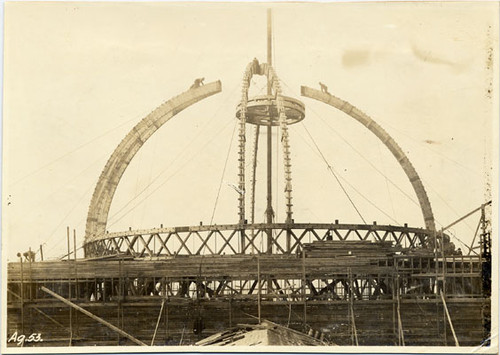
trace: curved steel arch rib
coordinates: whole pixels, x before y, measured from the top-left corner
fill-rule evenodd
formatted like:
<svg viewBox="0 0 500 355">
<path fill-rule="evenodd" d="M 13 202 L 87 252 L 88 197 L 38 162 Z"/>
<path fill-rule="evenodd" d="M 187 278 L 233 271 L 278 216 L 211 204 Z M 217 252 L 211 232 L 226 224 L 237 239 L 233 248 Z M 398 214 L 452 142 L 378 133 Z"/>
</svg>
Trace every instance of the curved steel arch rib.
<svg viewBox="0 0 500 355">
<path fill-rule="evenodd" d="M 125 170 L 137 152 L 148 139 L 165 123 L 176 114 L 193 104 L 205 98 L 215 94 L 221 92 L 222 86 L 220 81 L 216 81 L 187 91 L 165 102 L 140 121 L 125 137 L 116 148 L 107 162 L 99 178 L 91 200 L 86 223 L 85 243 L 90 242 L 98 236 L 105 233 L 109 211 L 113 197 L 119 182 Z"/>
<path fill-rule="evenodd" d="M 304 86 L 301 86 L 301 95 L 307 97 L 323 102 L 344 112 L 362 124 L 378 137 L 382 141 L 395 157 L 403 169 L 411 183 L 419 201 L 425 224 L 427 230 L 435 230 L 435 222 L 430 202 L 422 182 L 418 174 L 406 155 L 393 138 L 376 122 L 364 113 L 349 103 L 330 94 Z"/>
</svg>

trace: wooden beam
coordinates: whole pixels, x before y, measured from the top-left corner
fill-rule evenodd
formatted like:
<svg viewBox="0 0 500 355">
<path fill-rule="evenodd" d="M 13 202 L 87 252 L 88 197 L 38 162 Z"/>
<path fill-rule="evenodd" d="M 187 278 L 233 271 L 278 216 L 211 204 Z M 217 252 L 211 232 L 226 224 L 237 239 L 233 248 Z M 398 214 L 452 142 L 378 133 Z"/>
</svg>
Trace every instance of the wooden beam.
<svg viewBox="0 0 500 355">
<path fill-rule="evenodd" d="M 401 340 L 402 346 L 405 346 L 405 342 L 403 329 L 401 317 L 400 310 L 399 299 L 398 301 L 397 313 L 398 315 L 398 330 L 399 336 Z M 397 297 L 399 298 L 399 296 Z"/>
<path fill-rule="evenodd" d="M 257 274 L 258 292 L 258 313 L 258 317 L 259 325 L 261 322 L 261 287 L 260 268 L 260 257 L 261 256 L 257 255 Z"/>
<path fill-rule="evenodd" d="M 159 325 L 161 318 L 166 299 L 164 298 L 162 302 L 159 314 L 156 325 L 155 329 L 151 342 L 151 346 L 155 345 L 154 344 L 155 339 Z"/>
<path fill-rule="evenodd" d="M 443 304 L 448 321 L 450 325 L 451 330 L 455 341 L 455 346 L 460 346 L 455 332 L 454 327 L 452 323 L 444 296 L 444 295 L 441 289 L 440 292 L 440 293 Z"/>
<path fill-rule="evenodd" d="M 356 346 L 360 346 L 359 345 L 356 326 L 354 312 L 353 303 L 354 303 L 353 282 L 351 268 L 348 268 L 349 279 L 350 295 L 349 303 L 351 320 L 352 331 L 354 336 L 355 344 Z"/>
<path fill-rule="evenodd" d="M 67 328 L 67 327 L 48 315 L 37 307 L 33 307 L 34 310 L 38 312 L 45 317 L 56 324 L 62 327 L 63 328 Z M 7 292 L 11 293 L 11 294 L 19 299 L 21 299 L 21 297 L 19 295 L 8 289 L 7 288 Z"/>
<path fill-rule="evenodd" d="M 457 224 L 463 220 L 474 214 L 476 212 L 482 209 L 487 205 L 491 204 L 492 201 L 490 201 L 486 203 L 475 209 L 457 220 L 443 228 L 442 227 L 442 231 L 444 231 L 448 229 Z"/>
<path fill-rule="evenodd" d="M 108 322 L 101 318 L 95 315 L 81 307 L 75 304 L 43 286 L 41 286 L 41 290 L 45 292 L 64 303 L 67 305 L 72 307 L 109 328 L 123 336 L 126 337 L 135 343 L 142 346 L 146 346 L 148 345 L 129 334 Z"/>
</svg>

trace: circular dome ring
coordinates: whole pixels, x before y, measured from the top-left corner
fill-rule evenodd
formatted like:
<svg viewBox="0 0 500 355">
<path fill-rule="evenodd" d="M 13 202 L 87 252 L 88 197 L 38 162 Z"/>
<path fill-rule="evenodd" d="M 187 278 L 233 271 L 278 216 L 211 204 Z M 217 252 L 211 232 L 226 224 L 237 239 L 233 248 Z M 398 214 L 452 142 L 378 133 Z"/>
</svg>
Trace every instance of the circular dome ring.
<svg viewBox="0 0 500 355">
<path fill-rule="evenodd" d="M 271 95 L 261 95 L 248 100 L 246 112 L 246 122 L 252 124 L 257 125 L 268 126 L 271 120 L 271 126 L 279 126 L 279 114 L 275 97 Z M 297 123 L 303 120 L 305 116 L 305 106 L 300 100 L 285 96 L 281 96 L 285 110 L 286 116 L 286 121 L 288 125 Z M 241 103 L 237 107 L 236 117 L 240 119 L 241 109 Z"/>
</svg>

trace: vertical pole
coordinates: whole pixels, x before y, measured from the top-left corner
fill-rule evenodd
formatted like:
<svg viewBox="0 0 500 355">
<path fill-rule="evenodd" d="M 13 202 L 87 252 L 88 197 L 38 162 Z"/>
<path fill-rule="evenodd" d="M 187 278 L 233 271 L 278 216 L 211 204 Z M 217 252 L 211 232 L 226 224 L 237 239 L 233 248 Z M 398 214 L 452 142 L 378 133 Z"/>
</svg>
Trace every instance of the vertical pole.
<svg viewBox="0 0 500 355">
<path fill-rule="evenodd" d="M 67 260 L 70 261 L 70 230 L 68 225 L 67 228 Z"/>
<path fill-rule="evenodd" d="M 40 253 L 41 261 L 43 261 L 43 248 L 41 243 L 40 248 Z"/>
<path fill-rule="evenodd" d="M 439 267 L 438 254 L 438 250 L 437 233 L 434 229 L 433 231 L 434 247 L 434 255 L 435 269 L 434 288 L 436 311 L 436 327 L 437 337 L 439 340 L 440 334 L 439 313 L 439 303 L 438 296 L 439 292 L 438 277 Z"/>
<path fill-rule="evenodd" d="M 347 309 L 348 325 L 351 338 L 351 345 L 354 345 L 354 335 L 353 330 L 351 312 L 350 301 L 351 300 L 347 299 L 347 302 L 349 302 Z M 348 297 L 350 297 L 350 288 L 348 292 Z"/>
<path fill-rule="evenodd" d="M 76 243 L 76 231 L 74 228 L 73 233 L 73 247 L 74 261 L 75 281 L 75 298 L 77 301 L 80 295 L 79 288 L 78 276 L 77 263 L 76 250 L 77 252 Z M 79 324 L 78 319 L 78 312 L 75 312 L 75 314 L 76 332 L 78 333 L 79 326 L 77 325 Z"/>
<path fill-rule="evenodd" d="M 68 346 L 72 346 L 72 336 L 73 332 L 72 327 L 72 307 L 69 307 L 69 334 L 70 332 L 69 338 L 69 342 Z M 70 244 L 70 230 L 68 225 L 67 227 L 67 251 L 68 269 L 69 271 L 70 265 L 70 249 L 71 251 Z M 69 273 L 67 281 L 68 289 L 68 300 L 71 300 L 72 293 L 71 290 L 71 274 Z"/>
<path fill-rule="evenodd" d="M 267 9 L 267 64 L 271 66 L 272 66 L 272 11 L 271 9 Z"/>
<path fill-rule="evenodd" d="M 290 302 L 288 303 L 289 307 L 288 320 L 287 324 L 287 328 L 291 327 L 290 326 L 291 316 L 292 309 L 292 305 Z"/>
<path fill-rule="evenodd" d="M 163 317 L 164 319 L 165 339 L 169 338 L 168 337 L 168 330 L 167 323 L 168 325 L 167 318 L 168 299 L 167 296 L 167 281 L 166 277 L 163 277 L 162 280 L 162 292 L 164 299 L 166 303 L 166 307 L 164 307 Z"/>
<path fill-rule="evenodd" d="M 396 286 L 395 288 L 396 282 L 394 278 L 397 277 L 398 271 L 398 265 L 399 261 L 395 256 L 394 258 L 394 262 L 396 270 L 396 271 L 393 275 L 392 280 L 391 278 L 392 297 L 393 303 L 392 301 L 393 309 L 393 331 L 394 337 L 396 334 Z M 398 340 L 399 338 L 399 333 L 398 335 Z"/>
<path fill-rule="evenodd" d="M 405 346 L 404 334 L 402 326 L 401 313 L 400 308 L 401 310 L 400 299 L 400 276 L 398 272 L 397 277 L 397 289 L 396 293 L 397 299 L 397 306 L 398 326 L 398 341 L 400 346 Z"/>
<path fill-rule="evenodd" d="M 76 243 L 76 231 L 74 228 L 73 233 L 73 247 L 74 261 L 75 279 L 75 287 L 76 297 L 78 298 L 79 293 L 78 290 L 78 276 L 77 263 L 76 250 L 77 252 Z"/>
<path fill-rule="evenodd" d="M 117 306 L 117 319 L 116 323 L 119 327 L 120 325 L 120 305 L 121 301 L 122 300 L 118 299 Z M 120 334 L 117 334 L 117 345 L 120 345 Z"/>
<path fill-rule="evenodd" d="M 480 225 L 482 232 L 479 243 L 480 245 L 480 252 L 479 254 L 480 260 L 481 265 L 483 261 L 484 249 L 485 249 L 484 246 L 483 236 L 484 236 L 486 232 L 485 213 L 485 208 L 483 204 L 481 210 Z"/>
<path fill-rule="evenodd" d="M 32 252 L 31 247 L 29 247 L 29 252 L 28 259 L 29 265 L 28 263 L 29 269 L 29 283 L 28 281 L 29 289 L 29 300 L 33 302 L 33 293 L 32 270 L 32 261 L 34 257 L 34 253 L 33 255 Z M 29 323 L 30 329 L 32 326 L 32 319 L 33 321 L 32 312 L 32 308 L 30 308 L 29 311 Z"/>
<path fill-rule="evenodd" d="M 166 338 L 169 339 L 169 306 L 168 299 L 167 297 L 166 311 L 165 309 L 166 314 L 165 318 L 166 324 Z"/>
<path fill-rule="evenodd" d="M 122 267 L 122 259 L 124 259 L 120 257 L 118 267 L 119 265 L 119 271 L 118 288 L 118 292 L 117 313 L 117 324 L 123 328 L 123 326 L 120 321 L 121 319 L 122 309 L 123 289 Z M 118 334 L 118 345 L 120 345 L 120 334 Z"/>
<path fill-rule="evenodd" d="M 253 155 L 252 170 L 252 174 L 251 189 L 252 187 L 251 196 L 251 216 L 250 223 L 253 225 L 255 222 L 255 205 L 256 183 L 256 172 L 257 164 L 258 144 L 260 132 L 260 126 L 256 124 L 254 135 Z M 251 237 L 252 243 L 251 250 L 254 254 L 254 248 L 255 230 L 253 227 L 251 230 Z M 263 250 L 259 250 L 258 253 L 263 252 Z"/>
<path fill-rule="evenodd" d="M 351 345 L 354 345 L 354 328 L 353 321 L 354 319 L 352 314 L 353 310 L 352 304 L 353 302 L 353 294 L 354 296 L 353 290 L 353 286 L 352 279 L 351 270 L 352 269 L 348 268 L 349 286 L 349 311 L 351 330 Z"/>
<path fill-rule="evenodd" d="M 397 323 L 398 342 L 398 346 L 401 346 L 401 334 L 400 325 L 399 312 L 400 302 L 399 295 L 400 291 L 399 289 L 400 285 L 399 270 L 399 263 L 398 265 L 399 260 L 395 262 L 396 266 L 396 276 L 395 274 L 396 280 L 394 292 L 394 294 L 396 299 L 396 303 Z M 404 259 L 403 262 L 404 264 Z"/>
<path fill-rule="evenodd" d="M 491 218 L 491 213 L 485 210 L 487 204 L 481 205 L 481 215 L 480 224 L 481 228 L 480 243 L 480 251 L 479 255 L 481 268 L 480 267 L 482 277 L 481 290 L 484 298 L 490 298 L 492 289 L 491 284 L 492 265 L 491 264 L 492 257 L 491 252 L 491 229 L 488 222 Z M 491 312 L 482 311 L 483 337 L 486 340 L 482 343 L 488 347 L 491 343 L 490 339 L 491 337 Z"/>
<path fill-rule="evenodd" d="M 306 330 L 307 320 L 307 314 L 306 293 L 306 277 L 305 256 L 305 251 L 306 250 L 302 249 L 302 295 L 303 307 L 303 312 L 304 326 L 303 324 L 304 331 Z"/>
<path fill-rule="evenodd" d="M 442 288 L 444 293 L 446 293 L 446 281 L 447 263 L 445 251 L 444 238 L 444 233 L 443 228 L 440 233 L 441 237 L 441 244 L 442 264 L 443 262 L 442 269 L 442 275 L 443 279 Z"/>
<path fill-rule="evenodd" d="M 32 291 L 32 251 L 30 246 L 29 248 L 29 255 L 28 259 L 29 265 L 29 296 L 30 302 L 33 298 Z"/>
<path fill-rule="evenodd" d="M 356 347 L 357 346 L 359 345 L 357 334 L 357 331 L 355 322 L 354 309 L 353 305 L 354 301 L 353 282 L 351 268 L 348 268 L 349 276 L 350 299 L 350 312 L 352 329 L 352 333 Z"/>
<path fill-rule="evenodd" d="M 489 203 L 481 205 L 481 216 L 480 223 L 481 227 L 480 246 L 480 259 L 482 282 L 482 292 L 484 297 L 491 297 L 491 280 L 492 266 L 491 262 L 492 258 L 491 251 L 491 229 L 490 225 L 488 221 L 491 220 L 491 212 L 486 211 L 486 207 Z M 489 327 L 486 325 L 485 330 Z M 489 336 L 485 337 L 488 338 Z"/>
<path fill-rule="evenodd" d="M 286 251 L 287 253 L 291 253 L 291 233 L 289 228 L 287 228 L 286 235 Z"/>
<path fill-rule="evenodd" d="M 259 325 L 261 322 L 261 286 L 260 267 L 260 258 L 261 257 L 257 256 L 257 269 L 258 273 L 257 277 L 258 285 L 258 317 Z"/>
<path fill-rule="evenodd" d="M 21 330 L 24 335 L 24 281 L 23 264 L 22 255 L 23 254 L 19 253 L 17 254 L 20 259 L 20 264 L 21 288 L 20 292 L 21 298 Z"/>
<path fill-rule="evenodd" d="M 232 296 L 230 296 L 229 301 L 229 326 L 231 329 L 232 325 Z"/>
<path fill-rule="evenodd" d="M 440 232 L 441 240 L 441 245 L 442 267 L 442 288 L 441 292 L 445 294 L 446 294 L 446 258 L 445 251 L 444 236 L 444 232 L 442 228 Z M 444 341 L 444 345 L 447 346 L 447 321 L 445 311 L 445 305 L 443 302 L 443 327 Z"/>
<path fill-rule="evenodd" d="M 272 118 L 270 114 L 267 129 L 267 198 L 266 221 L 269 225 L 273 223 L 273 216 L 274 214 L 272 206 Z M 272 67 L 272 32 L 271 9 L 268 9 L 267 14 L 267 64 Z M 267 253 L 272 254 L 272 230 L 269 226 L 267 230 Z M 267 95 L 272 95 L 272 84 L 268 78 L 267 87 Z"/>
</svg>

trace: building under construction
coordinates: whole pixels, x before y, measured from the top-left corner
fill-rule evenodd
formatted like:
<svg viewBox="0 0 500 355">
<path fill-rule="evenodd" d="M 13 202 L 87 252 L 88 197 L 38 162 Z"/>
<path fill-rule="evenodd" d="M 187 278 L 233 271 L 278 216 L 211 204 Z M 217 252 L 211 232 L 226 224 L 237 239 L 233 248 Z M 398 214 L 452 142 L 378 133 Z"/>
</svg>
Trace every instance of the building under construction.
<svg viewBox="0 0 500 355">
<path fill-rule="evenodd" d="M 258 324 L 265 320 L 282 327 L 314 337 L 323 344 L 342 345 L 488 346 L 491 326 L 491 250 L 489 214 L 491 203 L 486 202 L 456 222 L 437 230 L 433 212 L 421 179 L 405 153 L 391 136 L 375 121 L 356 107 L 330 93 L 324 84 L 319 90 L 302 85 L 301 95 L 340 110 L 364 126 L 388 148 L 407 176 L 418 199 L 425 228 L 373 224 L 317 223 L 296 223 L 293 215 L 291 146 L 288 127 L 306 118 L 306 106 L 297 98 L 284 96 L 272 62 L 271 22 L 268 17 L 268 54 L 266 62 L 253 59 L 244 70 L 240 101 L 234 113 L 238 122 L 238 208 L 234 224 L 181 226 L 107 233 L 108 215 L 115 191 L 128 165 L 143 144 L 164 124 L 182 110 L 222 91 L 221 81 L 204 83 L 200 77 L 190 89 L 164 103 L 139 122 L 118 145 L 106 164 L 94 191 L 87 217 L 83 258 L 76 259 L 76 251 L 59 261 L 36 261 L 30 252 L 8 265 L 6 338 L 16 340 L 15 334 L 36 334 L 43 328 L 43 340 L 36 337 L 22 341 L 25 346 L 163 345 L 190 345 L 240 324 Z M 279 128 L 287 218 L 276 222 L 273 211 L 272 168 L 272 133 Z M 259 145 L 267 152 L 267 205 L 265 222 L 257 222 L 255 216 L 257 153 Z M 457 251 L 446 230 L 468 216 L 479 217 L 473 244 L 469 250 Z M 253 76 L 263 76 L 267 81 L 267 94 L 253 97 L 248 95 Z M 73 237 L 68 228 L 68 250 Z M 258 142 L 261 136 L 266 136 L 266 142 Z M 19 346 L 15 340 L 7 346 Z"/>
</svg>

